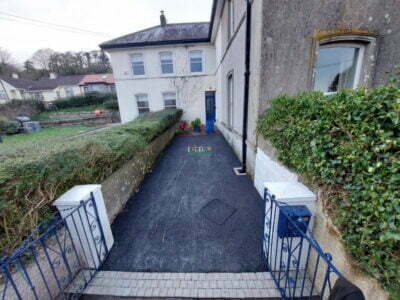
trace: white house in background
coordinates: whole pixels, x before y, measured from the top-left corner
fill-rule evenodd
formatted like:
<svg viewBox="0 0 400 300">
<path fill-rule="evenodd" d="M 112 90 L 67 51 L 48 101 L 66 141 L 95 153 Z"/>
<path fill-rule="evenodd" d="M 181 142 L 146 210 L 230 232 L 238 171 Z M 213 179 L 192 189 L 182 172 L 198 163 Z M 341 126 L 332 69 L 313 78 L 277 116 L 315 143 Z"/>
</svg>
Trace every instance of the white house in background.
<svg viewBox="0 0 400 300">
<path fill-rule="evenodd" d="M 167 24 L 165 16 L 161 13 L 161 25 L 120 37 L 104 43 L 99 46 L 109 53 L 115 80 L 122 123 L 135 119 L 141 113 L 175 107 L 183 109 L 184 113 L 183 119 L 190 121 L 198 117 L 205 123 L 205 92 L 216 88 L 215 74 L 215 47 L 209 41 L 209 30 L 210 26 L 208 22 L 195 23 Z"/>
<path fill-rule="evenodd" d="M 0 77 L 0 103 L 3 103 L 13 99 L 33 99 L 42 100 L 46 102 L 56 101 L 57 99 L 81 95 L 88 92 L 115 92 L 115 88 L 113 74 L 74 75 L 64 76 L 58 76 L 53 73 L 47 78 L 41 78 L 37 80 L 23 79 L 18 77 L 16 74 L 11 77 Z"/>
<path fill-rule="evenodd" d="M 115 84 L 113 74 L 89 74 L 91 75 L 87 75 L 83 76 L 83 77 L 79 83 L 79 87 L 83 88 L 84 93 L 94 92 L 105 93 L 115 93 Z"/>
</svg>

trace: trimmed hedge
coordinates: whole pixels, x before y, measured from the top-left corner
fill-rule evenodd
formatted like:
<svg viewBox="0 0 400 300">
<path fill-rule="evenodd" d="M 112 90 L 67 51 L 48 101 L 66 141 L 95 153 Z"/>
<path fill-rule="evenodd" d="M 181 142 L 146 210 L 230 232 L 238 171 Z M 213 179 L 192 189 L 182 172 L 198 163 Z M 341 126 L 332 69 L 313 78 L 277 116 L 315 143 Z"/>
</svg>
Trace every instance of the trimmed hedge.
<svg viewBox="0 0 400 300">
<path fill-rule="evenodd" d="M 84 95 L 70 97 L 57 100 L 52 103 L 53 109 L 62 109 L 74 107 L 78 107 L 102 104 L 107 101 L 112 100 L 117 100 L 117 97 L 115 93 L 105 93 L 91 92 Z"/>
<path fill-rule="evenodd" d="M 109 100 L 105 102 L 104 101 L 104 106 L 106 109 L 113 110 L 119 110 L 119 106 L 118 101 L 113 99 L 114 100 Z"/>
<path fill-rule="evenodd" d="M 346 247 L 361 269 L 379 280 L 387 290 L 399 296 L 400 284 L 400 85 L 394 79 L 390 84 L 368 91 L 363 89 L 351 90 L 344 90 L 334 95 L 326 96 L 319 92 L 304 92 L 294 96 L 282 95 L 270 100 L 271 107 L 261 117 L 258 123 L 258 133 L 270 141 L 276 149 L 280 160 L 285 164 L 304 176 L 311 183 L 331 188 L 335 191 L 327 202 L 327 207 L 335 223 L 341 231 Z"/>
<path fill-rule="evenodd" d="M 149 114 L 131 122 L 105 130 L 79 137 L 61 141 L 52 141 L 25 148 L 17 148 L 14 152 L 0 158 L 0 247 L 3 255 L 9 254 L 40 221 L 46 218 L 53 209 L 50 204 L 60 195 L 75 185 L 97 183 L 101 182 L 107 177 L 142 150 L 157 137 L 177 122 L 182 114 L 182 110 L 168 110 Z"/>
</svg>

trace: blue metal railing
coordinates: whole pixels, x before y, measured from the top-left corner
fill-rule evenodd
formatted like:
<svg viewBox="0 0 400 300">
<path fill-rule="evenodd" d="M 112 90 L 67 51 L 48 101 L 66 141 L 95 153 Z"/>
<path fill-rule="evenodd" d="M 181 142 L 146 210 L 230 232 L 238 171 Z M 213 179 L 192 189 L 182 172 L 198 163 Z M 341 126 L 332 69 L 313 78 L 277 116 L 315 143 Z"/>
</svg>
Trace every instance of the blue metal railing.
<svg viewBox="0 0 400 300">
<path fill-rule="evenodd" d="M 268 270 L 270 271 L 273 279 L 283 299 L 326 299 L 332 289 L 332 284 L 338 277 L 343 277 L 337 268 L 331 263 L 332 257 L 329 253 L 325 253 L 321 248 L 310 232 L 307 227 L 309 220 L 300 217 L 296 219 L 291 215 L 288 214 L 286 209 L 281 209 L 289 205 L 276 200 L 274 196 L 266 188 L 264 192 L 265 208 L 265 218 L 263 240 L 263 253 L 265 257 Z M 288 230 L 289 234 L 278 234 L 278 226 L 281 226 L 280 218 L 284 218 L 288 223 Z"/>
<path fill-rule="evenodd" d="M 108 254 L 108 250 L 93 193 L 89 198 L 83 201 L 78 205 L 57 213 L 50 219 L 40 224 L 22 244 L 9 256 L 0 259 L 0 299 L 44 299 L 67 298 L 66 290 L 73 280 L 75 283 L 73 291 L 69 298 L 78 298 L 95 275 L 98 269 Z"/>
</svg>

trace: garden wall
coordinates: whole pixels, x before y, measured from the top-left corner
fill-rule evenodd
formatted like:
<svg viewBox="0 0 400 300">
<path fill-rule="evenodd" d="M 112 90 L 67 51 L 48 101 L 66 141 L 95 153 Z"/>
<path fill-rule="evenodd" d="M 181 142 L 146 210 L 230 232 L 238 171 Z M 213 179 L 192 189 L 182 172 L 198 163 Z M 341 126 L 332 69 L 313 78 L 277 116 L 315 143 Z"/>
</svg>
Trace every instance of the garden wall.
<svg viewBox="0 0 400 300">
<path fill-rule="evenodd" d="M 102 190 L 108 216 L 110 223 L 112 223 L 116 216 L 120 213 L 131 196 L 137 189 L 147 173 L 151 168 L 157 158 L 174 136 L 178 125 L 175 125 L 168 130 L 151 143 L 145 150 L 138 154 L 131 160 L 125 164 L 118 170 L 102 182 Z"/>
</svg>

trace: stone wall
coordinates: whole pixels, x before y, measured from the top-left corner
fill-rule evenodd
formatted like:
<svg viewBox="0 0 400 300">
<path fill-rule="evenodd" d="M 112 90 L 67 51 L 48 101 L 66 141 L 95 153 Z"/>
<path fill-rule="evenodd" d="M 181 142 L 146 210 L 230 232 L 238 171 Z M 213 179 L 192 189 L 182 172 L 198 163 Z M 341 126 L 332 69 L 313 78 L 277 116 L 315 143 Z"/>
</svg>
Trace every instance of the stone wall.
<svg viewBox="0 0 400 300">
<path fill-rule="evenodd" d="M 153 165 L 159 155 L 174 136 L 178 125 L 175 125 L 168 130 L 151 143 L 143 152 L 138 154 L 131 160 L 115 172 L 102 183 L 102 187 L 103 195 L 110 223 L 112 223 L 115 218 L 122 210 L 129 199 L 135 192 L 146 175 Z"/>
</svg>

